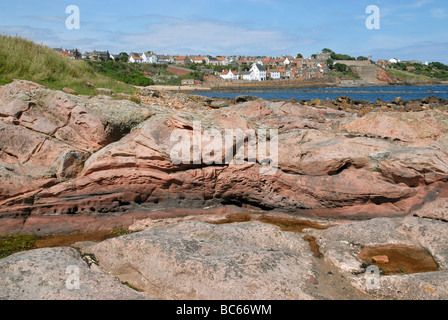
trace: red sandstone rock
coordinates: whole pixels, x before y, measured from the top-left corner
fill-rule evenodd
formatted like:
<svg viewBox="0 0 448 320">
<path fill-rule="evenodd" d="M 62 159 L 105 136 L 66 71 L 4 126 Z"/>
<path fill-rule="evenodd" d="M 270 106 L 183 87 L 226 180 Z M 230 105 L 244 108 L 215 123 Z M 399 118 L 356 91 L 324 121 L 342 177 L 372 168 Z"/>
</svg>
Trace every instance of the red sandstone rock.
<svg viewBox="0 0 448 320">
<path fill-rule="evenodd" d="M 52 230 L 74 230 L 88 221 L 114 218 L 118 224 L 121 216 L 137 212 L 145 216 L 156 210 L 183 208 L 199 208 L 229 204 L 242 205 L 320 216 L 360 218 L 405 215 L 421 205 L 427 197 L 440 189 L 448 178 L 445 114 L 437 111 L 410 113 L 370 113 L 360 119 L 344 112 L 290 103 L 255 101 L 220 109 L 194 112 L 155 110 L 145 112 L 133 106 L 142 116 L 131 120 L 129 113 L 112 113 L 121 107 L 113 100 L 86 100 L 81 97 L 72 98 L 61 92 L 55 92 L 27 82 L 14 82 L 0 89 L 0 173 L 3 183 L 0 187 L 0 234 L 14 231 L 29 232 L 46 229 L 50 216 L 56 225 Z M 262 128 L 279 129 L 279 169 L 274 175 L 260 175 L 260 163 L 230 164 L 206 163 L 174 164 L 171 158 L 172 147 L 178 142 L 170 140 L 174 129 L 193 137 L 198 122 L 205 137 L 200 150 L 202 155 L 207 145 L 207 130 L 215 129 L 222 133 L 226 129 L 252 130 Z M 113 121 L 113 128 L 144 120 L 153 112 L 157 114 L 114 143 L 107 126 Z M 223 155 L 215 154 L 213 160 L 223 159 Z M 102 224 L 95 222 L 97 229 Z"/>
<path fill-rule="evenodd" d="M 389 263 L 389 259 L 387 255 L 376 255 L 378 256 L 373 256 L 372 258 L 373 262 L 380 263 L 384 264 Z"/>
</svg>

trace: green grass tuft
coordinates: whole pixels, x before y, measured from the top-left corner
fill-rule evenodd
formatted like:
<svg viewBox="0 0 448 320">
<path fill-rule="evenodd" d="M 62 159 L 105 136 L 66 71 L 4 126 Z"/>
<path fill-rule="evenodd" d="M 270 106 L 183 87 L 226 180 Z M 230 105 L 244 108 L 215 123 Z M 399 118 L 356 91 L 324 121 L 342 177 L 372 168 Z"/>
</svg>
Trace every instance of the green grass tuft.
<svg viewBox="0 0 448 320">
<path fill-rule="evenodd" d="M 4 258 L 15 253 L 22 251 L 34 249 L 36 247 L 36 243 L 39 237 L 34 235 L 0 235 L 0 259 Z"/>
</svg>

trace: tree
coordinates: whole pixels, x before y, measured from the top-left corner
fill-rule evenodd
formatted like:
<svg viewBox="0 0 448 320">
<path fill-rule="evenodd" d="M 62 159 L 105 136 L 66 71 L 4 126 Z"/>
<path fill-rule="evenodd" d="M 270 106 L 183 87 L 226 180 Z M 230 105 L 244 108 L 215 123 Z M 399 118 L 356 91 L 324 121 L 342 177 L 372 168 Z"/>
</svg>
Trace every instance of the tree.
<svg viewBox="0 0 448 320">
<path fill-rule="evenodd" d="M 80 59 L 82 55 L 81 54 L 78 50 L 79 49 L 75 49 L 74 55 L 75 59 Z"/>
<path fill-rule="evenodd" d="M 347 65 L 339 63 L 336 63 L 334 66 L 335 70 L 342 73 L 347 72 L 348 68 Z"/>
<path fill-rule="evenodd" d="M 187 67 L 188 69 L 197 70 L 198 70 L 198 68 L 197 64 L 193 62 L 194 63 L 190 63 Z"/>
<path fill-rule="evenodd" d="M 332 54 L 331 52 L 331 58 L 334 60 L 356 60 L 355 58 L 350 56 L 346 54 L 337 54 L 333 52 Z"/>
<path fill-rule="evenodd" d="M 126 52 L 122 52 L 118 55 L 120 56 L 120 60 L 123 62 L 127 62 L 129 58 L 129 56 Z"/>
<path fill-rule="evenodd" d="M 436 68 L 442 70 L 448 71 L 448 66 L 442 63 L 438 62 L 431 62 L 429 65 L 434 68 Z"/>
<path fill-rule="evenodd" d="M 202 80 L 202 73 L 197 71 L 192 71 L 194 72 L 191 72 L 186 75 L 180 76 L 180 79 L 184 79 L 183 80 L 187 79 Z"/>
</svg>

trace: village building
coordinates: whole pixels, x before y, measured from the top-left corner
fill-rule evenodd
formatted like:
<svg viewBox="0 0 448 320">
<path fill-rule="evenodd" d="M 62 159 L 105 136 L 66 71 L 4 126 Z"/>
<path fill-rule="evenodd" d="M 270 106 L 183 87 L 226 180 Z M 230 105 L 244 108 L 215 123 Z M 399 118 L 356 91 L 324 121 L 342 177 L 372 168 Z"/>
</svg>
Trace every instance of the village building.
<svg viewBox="0 0 448 320">
<path fill-rule="evenodd" d="M 174 59 L 173 60 L 170 56 L 164 55 L 157 55 L 157 59 L 158 63 L 164 63 L 166 64 L 173 63 Z"/>
<path fill-rule="evenodd" d="M 234 71 L 233 71 L 229 69 L 228 71 L 221 72 L 220 75 L 221 78 L 227 80 L 237 80 L 238 78 L 238 72 Z"/>
<path fill-rule="evenodd" d="M 212 57 L 209 57 L 208 60 L 208 65 L 214 66 L 218 66 L 220 65 L 220 61 L 216 58 Z"/>
<path fill-rule="evenodd" d="M 385 68 L 388 64 L 389 66 L 389 62 L 387 60 L 381 59 L 377 61 L 377 65 L 383 68 Z"/>
<path fill-rule="evenodd" d="M 192 62 L 197 64 L 201 64 L 203 63 L 207 64 L 208 58 L 204 57 L 196 57 L 192 59 Z"/>
<path fill-rule="evenodd" d="M 187 86 L 193 86 L 199 83 L 196 80 L 192 79 L 185 79 L 181 81 L 181 83 L 184 87 L 184 85 Z"/>
<path fill-rule="evenodd" d="M 228 61 L 226 57 L 216 57 L 216 58 L 221 66 L 226 66 L 228 65 Z"/>
<path fill-rule="evenodd" d="M 277 69 L 271 69 L 266 72 L 270 75 L 271 79 L 280 79 L 281 77 L 280 71 Z"/>
<path fill-rule="evenodd" d="M 158 63 L 158 60 L 157 55 L 156 55 L 151 52 L 143 52 L 141 56 L 143 60 L 143 63 Z"/>
<path fill-rule="evenodd" d="M 252 75 L 250 71 L 240 71 L 238 74 L 239 79 L 249 81 L 253 80 L 252 79 Z"/>
<path fill-rule="evenodd" d="M 140 54 L 131 52 L 131 54 L 129 56 L 128 61 L 132 63 L 143 63 L 143 59 Z"/>
<path fill-rule="evenodd" d="M 175 64 L 178 65 L 188 65 L 193 62 L 188 56 L 180 56 L 175 59 Z"/>
<path fill-rule="evenodd" d="M 266 69 L 260 64 L 254 63 L 251 68 L 250 71 L 252 75 L 252 80 L 259 81 L 266 81 L 267 77 Z"/>
</svg>

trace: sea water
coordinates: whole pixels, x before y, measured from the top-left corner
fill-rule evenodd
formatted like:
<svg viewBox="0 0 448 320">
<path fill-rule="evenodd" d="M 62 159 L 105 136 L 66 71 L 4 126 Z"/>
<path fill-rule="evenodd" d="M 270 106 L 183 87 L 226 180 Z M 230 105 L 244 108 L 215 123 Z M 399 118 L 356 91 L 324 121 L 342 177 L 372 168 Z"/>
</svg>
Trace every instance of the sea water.
<svg viewBox="0 0 448 320">
<path fill-rule="evenodd" d="M 297 89 L 282 89 L 244 90 L 237 92 L 210 92 L 192 93 L 197 95 L 220 98 L 234 98 L 240 95 L 249 95 L 268 100 L 275 99 L 284 100 L 288 100 L 292 98 L 298 100 L 306 100 L 319 99 L 323 100 L 330 99 L 336 100 L 339 96 L 347 96 L 352 99 L 374 102 L 379 98 L 386 102 L 390 102 L 397 97 L 401 97 L 405 100 L 414 100 L 432 96 L 448 100 L 448 86 L 393 86 L 371 87 L 349 87 L 327 88 L 319 88 L 307 89 L 303 88 Z"/>
</svg>

